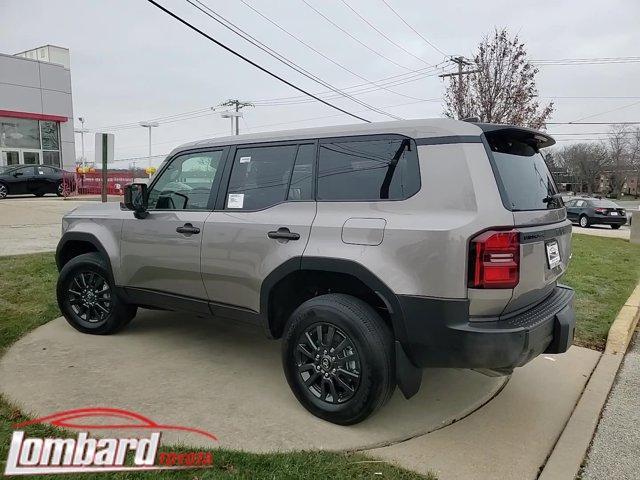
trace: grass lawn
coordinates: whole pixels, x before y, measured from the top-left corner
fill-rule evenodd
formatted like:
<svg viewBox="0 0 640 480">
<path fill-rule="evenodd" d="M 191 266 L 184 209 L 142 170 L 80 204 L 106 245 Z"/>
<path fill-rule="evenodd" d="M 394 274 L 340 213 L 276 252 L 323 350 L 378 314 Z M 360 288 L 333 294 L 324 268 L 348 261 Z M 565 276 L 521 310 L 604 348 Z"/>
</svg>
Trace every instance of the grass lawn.
<svg viewBox="0 0 640 480">
<path fill-rule="evenodd" d="M 604 349 L 609 329 L 618 312 L 634 289 L 640 277 L 640 245 L 630 244 L 627 240 L 594 236 L 583 234 L 575 234 L 572 239 L 573 245 L 573 256 L 567 273 L 561 281 L 576 289 L 576 302 L 577 322 L 575 344 L 600 350 Z"/>
<path fill-rule="evenodd" d="M 271 479 L 290 478 L 315 480 L 328 478 L 335 479 L 370 478 L 419 479 L 426 477 L 380 462 L 375 462 L 361 454 L 328 453 L 315 451 L 277 454 L 253 454 L 217 449 L 213 453 L 215 467 L 211 469 L 176 472 L 153 472 L 141 473 L 133 472 L 108 475 L 102 474 L 64 475 L 29 477 L 46 479 L 61 478 L 70 480 L 81 478 L 101 480 L 107 477 L 126 480 L 151 479 L 170 479 L 199 480 L 225 478 L 252 479 Z M 53 254 L 36 254 L 0 258 L 0 355 L 12 343 L 28 331 L 60 315 L 55 298 L 55 285 L 57 274 Z M 4 471 L 12 429 L 11 425 L 28 419 L 0 397 L 0 471 Z M 49 436 L 66 436 L 64 432 L 53 427 L 37 425 L 26 428 L 28 435 Z M 178 452 L 180 448 L 169 447 L 160 450 Z M 89 400 L 87 407 L 93 406 Z"/>
</svg>

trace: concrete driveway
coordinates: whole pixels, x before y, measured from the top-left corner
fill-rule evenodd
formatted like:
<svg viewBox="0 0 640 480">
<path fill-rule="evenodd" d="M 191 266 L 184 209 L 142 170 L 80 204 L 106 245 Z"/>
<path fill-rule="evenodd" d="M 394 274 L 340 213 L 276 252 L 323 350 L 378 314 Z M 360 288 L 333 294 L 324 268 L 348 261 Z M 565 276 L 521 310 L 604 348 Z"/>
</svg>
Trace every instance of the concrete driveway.
<svg viewBox="0 0 640 480">
<path fill-rule="evenodd" d="M 42 326 L 14 344 L 0 362 L 0 392 L 26 412 L 37 417 L 65 409 L 98 406 L 131 409 L 161 423 L 197 427 L 217 434 L 221 447 L 257 452 L 312 449 L 364 450 L 375 459 L 383 459 L 420 472 L 436 471 L 441 479 L 456 478 L 492 479 L 499 478 L 535 479 L 567 421 L 599 356 L 597 352 L 573 346 L 566 355 L 542 356 L 515 372 L 505 387 L 505 378 L 490 378 L 469 370 L 443 369 L 425 370 L 421 393 L 407 402 L 398 392 L 387 405 L 363 423 L 349 427 L 336 426 L 313 417 L 298 404 L 288 388 L 280 366 L 280 343 L 264 339 L 261 332 L 220 319 L 199 318 L 190 315 L 142 310 L 127 329 L 114 336 L 94 336 L 79 334 L 61 318 Z M 209 441 L 193 435 L 166 432 L 165 441 L 210 447 Z"/>
<path fill-rule="evenodd" d="M 623 226 L 617 230 L 611 229 L 611 227 L 604 225 L 594 225 L 587 228 L 583 228 L 576 224 L 574 224 L 571 232 L 578 234 L 582 234 L 605 237 L 628 239 L 630 238 L 630 229 L 628 225 Z"/>
</svg>

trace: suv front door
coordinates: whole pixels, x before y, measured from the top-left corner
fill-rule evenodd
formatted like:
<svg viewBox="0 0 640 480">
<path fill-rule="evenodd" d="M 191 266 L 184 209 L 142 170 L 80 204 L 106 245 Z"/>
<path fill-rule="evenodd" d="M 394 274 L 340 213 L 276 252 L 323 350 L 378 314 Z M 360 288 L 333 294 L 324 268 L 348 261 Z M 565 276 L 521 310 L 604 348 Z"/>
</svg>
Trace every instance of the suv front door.
<svg viewBox="0 0 640 480">
<path fill-rule="evenodd" d="M 209 298 L 213 303 L 230 305 L 260 313 L 260 289 L 266 276 L 289 259 L 301 257 L 307 244 L 316 209 L 313 176 L 317 147 L 315 141 L 287 144 L 239 146 L 231 152 L 223 183 L 228 186 L 218 198 L 216 209 L 205 222 L 202 251 L 202 275 Z"/>
<path fill-rule="evenodd" d="M 148 196 L 148 217 L 143 219 L 129 218 L 124 221 L 121 239 L 121 259 L 122 285 L 139 294 L 172 294 L 178 301 L 187 299 L 206 300 L 207 296 L 201 276 L 200 259 L 202 236 L 205 221 L 210 214 L 219 185 L 227 149 L 214 149 L 202 152 L 181 154 L 170 160 L 150 186 Z M 183 307 L 189 307 L 189 302 L 184 302 Z"/>
</svg>

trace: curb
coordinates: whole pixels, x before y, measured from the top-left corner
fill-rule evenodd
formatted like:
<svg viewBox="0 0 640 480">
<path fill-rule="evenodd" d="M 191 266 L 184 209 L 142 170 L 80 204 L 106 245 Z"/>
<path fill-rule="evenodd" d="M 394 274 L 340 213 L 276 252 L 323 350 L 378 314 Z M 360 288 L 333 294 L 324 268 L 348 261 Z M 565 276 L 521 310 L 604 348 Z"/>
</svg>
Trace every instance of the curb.
<svg viewBox="0 0 640 480">
<path fill-rule="evenodd" d="M 545 464 L 538 478 L 540 480 L 554 480 L 561 479 L 574 480 L 579 472 L 599 422 L 601 412 L 606 402 L 614 381 L 640 317 L 640 282 L 619 312 L 610 329 L 605 349 L 589 379 L 581 396 L 573 412 Z"/>
</svg>

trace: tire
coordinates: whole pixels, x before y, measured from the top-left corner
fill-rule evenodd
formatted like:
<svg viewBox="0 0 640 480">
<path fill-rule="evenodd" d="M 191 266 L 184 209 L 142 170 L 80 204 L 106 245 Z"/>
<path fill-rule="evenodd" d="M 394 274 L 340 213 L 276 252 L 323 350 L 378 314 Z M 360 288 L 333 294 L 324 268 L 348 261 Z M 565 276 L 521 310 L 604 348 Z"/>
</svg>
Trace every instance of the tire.
<svg viewBox="0 0 640 480">
<path fill-rule="evenodd" d="M 33 194 L 37 197 L 42 197 L 46 194 L 43 192 L 38 192 Z"/>
<path fill-rule="evenodd" d="M 69 186 L 65 185 L 65 183 L 61 181 L 56 186 L 55 192 L 58 197 L 67 197 L 69 194 Z"/>
<path fill-rule="evenodd" d="M 312 414 L 329 422 L 341 425 L 352 425 L 364 420 L 387 402 L 393 393 L 396 385 L 395 374 L 393 337 L 390 329 L 372 307 L 360 299 L 344 294 L 327 294 L 307 300 L 293 312 L 286 326 L 282 347 L 282 359 L 285 376 L 293 393 L 301 404 Z M 318 325 L 321 329 L 321 342 L 318 342 Z M 347 347 L 340 347 L 343 341 L 347 341 Z M 351 360 L 343 360 L 348 356 Z"/>
<path fill-rule="evenodd" d="M 1 182 L 0 183 L 0 199 L 2 199 L 6 198 L 9 193 L 9 190 L 7 185 Z"/>
<path fill-rule="evenodd" d="M 620 225 L 611 225 L 611 228 L 615 230 L 617 230 L 622 226 Z"/>
<path fill-rule="evenodd" d="M 104 258 L 99 253 L 86 253 L 78 256 L 70 260 L 60 271 L 57 284 L 57 298 L 59 307 L 68 323 L 78 331 L 90 334 L 103 335 L 115 333 L 128 324 L 135 316 L 137 312 L 137 307 L 126 303 L 120 298 L 115 290 L 107 264 Z"/>
<path fill-rule="evenodd" d="M 588 217 L 585 215 L 581 215 L 579 219 L 579 225 L 583 228 L 587 228 L 590 226 L 590 222 Z"/>
</svg>

